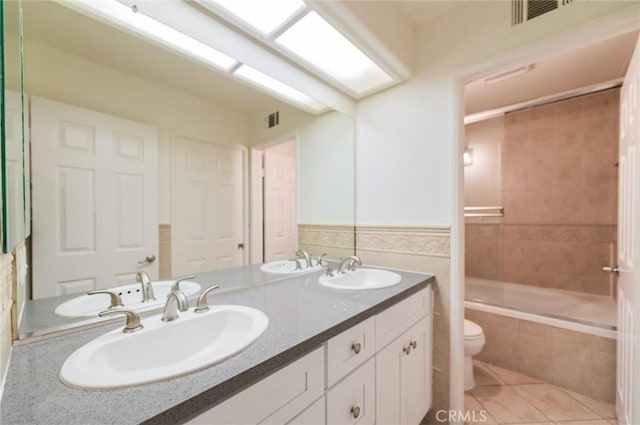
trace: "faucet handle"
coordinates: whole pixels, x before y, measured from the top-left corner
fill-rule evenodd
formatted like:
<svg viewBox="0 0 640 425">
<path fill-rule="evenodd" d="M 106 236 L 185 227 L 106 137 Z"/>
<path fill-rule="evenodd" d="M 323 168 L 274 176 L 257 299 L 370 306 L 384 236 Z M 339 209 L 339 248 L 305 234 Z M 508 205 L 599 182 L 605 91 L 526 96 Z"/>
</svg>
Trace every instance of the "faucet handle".
<svg viewBox="0 0 640 425">
<path fill-rule="evenodd" d="M 126 316 L 126 324 L 122 332 L 125 333 L 130 333 L 138 331 L 144 328 L 142 324 L 141 324 L 139 315 L 132 310 L 128 309 L 113 309 L 99 312 L 98 315 L 102 317 L 121 314 Z"/>
<path fill-rule="evenodd" d="M 327 267 L 327 270 L 325 276 L 328 278 L 334 277 L 334 272 L 332 268 L 331 267 Z"/>
<path fill-rule="evenodd" d="M 179 285 L 182 281 L 186 280 L 190 280 L 195 278 L 195 276 L 193 275 L 189 275 L 182 277 L 178 278 L 172 286 L 171 290 L 174 291 L 178 291 L 180 290 Z"/>
<path fill-rule="evenodd" d="M 122 307 L 124 306 L 121 299 L 120 295 L 115 292 L 107 290 L 93 290 L 87 292 L 87 295 L 106 294 L 110 296 L 110 305 L 107 309 L 113 309 L 117 307 Z"/>
<path fill-rule="evenodd" d="M 205 312 L 209 310 L 209 307 L 207 303 L 207 297 L 209 293 L 210 292 L 220 287 L 218 286 L 220 285 L 214 284 L 206 289 L 198 298 L 196 307 L 194 310 L 195 313 L 201 313 Z"/>
</svg>

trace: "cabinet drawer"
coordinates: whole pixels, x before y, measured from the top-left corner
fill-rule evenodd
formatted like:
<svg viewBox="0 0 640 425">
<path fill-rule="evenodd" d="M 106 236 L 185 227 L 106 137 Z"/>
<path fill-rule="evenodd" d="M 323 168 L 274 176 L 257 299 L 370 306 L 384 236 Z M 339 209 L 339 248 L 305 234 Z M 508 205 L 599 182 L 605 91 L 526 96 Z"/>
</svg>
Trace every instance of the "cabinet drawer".
<svg viewBox="0 0 640 425">
<path fill-rule="evenodd" d="M 373 425 L 375 422 L 375 358 L 371 358 L 362 366 L 334 387 L 327 392 L 327 423 L 333 425 L 351 425 L 355 424 L 362 425 Z"/>
<path fill-rule="evenodd" d="M 327 385 L 330 387 L 339 380 L 365 361 L 375 353 L 375 317 L 372 317 L 334 337 L 327 342 Z"/>
<path fill-rule="evenodd" d="M 186 423 L 191 425 L 216 423 L 225 424 L 256 424 L 260 423 L 279 424 L 286 423 L 300 413 L 315 400 L 321 397 L 324 391 L 324 347 L 322 347 L 267 377 L 236 395 Z"/>
<path fill-rule="evenodd" d="M 375 316 L 376 336 L 376 351 L 378 351 L 402 334 L 422 317 L 431 312 L 432 304 L 432 294 L 431 287 L 429 286 L 415 294 Z"/>
</svg>

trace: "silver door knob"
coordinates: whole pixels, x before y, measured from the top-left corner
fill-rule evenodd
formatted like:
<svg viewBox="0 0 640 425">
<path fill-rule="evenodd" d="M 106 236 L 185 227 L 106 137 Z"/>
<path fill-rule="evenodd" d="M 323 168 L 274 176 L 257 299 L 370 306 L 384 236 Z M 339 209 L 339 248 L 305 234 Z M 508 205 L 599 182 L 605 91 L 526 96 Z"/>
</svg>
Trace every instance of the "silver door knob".
<svg viewBox="0 0 640 425">
<path fill-rule="evenodd" d="M 152 263 L 156 260 L 156 256 L 152 254 L 153 255 L 150 255 L 146 256 L 144 260 L 140 261 L 138 261 L 138 264 Z"/>
<path fill-rule="evenodd" d="M 618 274 L 620 269 L 619 268 L 618 266 L 605 266 L 607 267 L 603 267 L 602 269 L 604 272 Z"/>
<path fill-rule="evenodd" d="M 359 354 L 360 353 L 362 348 L 360 343 L 353 343 L 351 347 L 353 351 L 355 354 Z"/>
</svg>

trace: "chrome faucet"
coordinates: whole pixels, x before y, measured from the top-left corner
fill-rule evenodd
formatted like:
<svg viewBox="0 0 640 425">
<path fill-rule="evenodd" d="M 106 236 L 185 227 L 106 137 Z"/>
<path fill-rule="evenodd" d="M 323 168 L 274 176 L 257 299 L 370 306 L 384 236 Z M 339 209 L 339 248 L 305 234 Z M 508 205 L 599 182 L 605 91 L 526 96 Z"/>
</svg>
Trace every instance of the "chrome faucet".
<svg viewBox="0 0 640 425">
<path fill-rule="evenodd" d="M 302 256 L 306 262 L 307 268 L 311 268 L 312 266 L 310 255 L 306 251 L 302 250 L 299 249 L 295 254 L 296 257 Z"/>
<path fill-rule="evenodd" d="M 350 256 L 345 258 L 341 261 L 341 262 L 338 268 L 338 273 L 343 275 L 346 271 L 350 270 L 354 270 L 354 263 L 360 265 L 361 267 L 362 263 L 358 256 Z"/>
<path fill-rule="evenodd" d="M 323 258 L 328 254 L 324 253 L 317 257 L 317 260 L 316 265 L 322 267 L 323 265 Z"/>
<path fill-rule="evenodd" d="M 146 272 L 143 271 L 136 274 L 136 282 L 141 284 L 142 288 L 142 302 L 154 301 L 156 300 L 153 289 L 152 285 L 151 280 Z"/>
<path fill-rule="evenodd" d="M 140 321 L 140 318 L 137 313 L 132 310 L 128 309 L 109 309 L 111 310 L 102 311 L 97 314 L 101 317 L 104 317 L 112 315 L 116 315 L 121 314 L 126 316 L 126 324 L 122 331 L 124 333 L 130 333 L 138 331 L 144 328 Z"/>
<path fill-rule="evenodd" d="M 171 290 L 174 291 L 179 291 L 180 289 L 179 285 L 182 281 L 194 279 L 196 277 L 193 275 L 189 275 L 177 279 L 173 285 L 172 286 Z"/>
<path fill-rule="evenodd" d="M 124 307 L 123 303 L 119 294 L 113 291 L 105 290 L 93 290 L 87 292 L 87 295 L 105 294 L 110 296 L 110 305 L 107 309 L 114 309 L 118 307 Z"/>
<path fill-rule="evenodd" d="M 188 299 L 182 292 L 178 291 L 173 291 L 167 296 L 167 300 L 162 314 L 161 320 L 167 322 L 175 320 L 179 317 L 178 311 L 183 312 L 187 311 L 189 307 Z"/>
<path fill-rule="evenodd" d="M 207 296 L 211 291 L 216 289 L 220 287 L 218 286 L 220 285 L 214 284 L 201 293 L 197 301 L 197 304 L 194 310 L 195 313 L 201 313 L 205 312 L 209 310 L 209 307 L 207 303 Z"/>
</svg>

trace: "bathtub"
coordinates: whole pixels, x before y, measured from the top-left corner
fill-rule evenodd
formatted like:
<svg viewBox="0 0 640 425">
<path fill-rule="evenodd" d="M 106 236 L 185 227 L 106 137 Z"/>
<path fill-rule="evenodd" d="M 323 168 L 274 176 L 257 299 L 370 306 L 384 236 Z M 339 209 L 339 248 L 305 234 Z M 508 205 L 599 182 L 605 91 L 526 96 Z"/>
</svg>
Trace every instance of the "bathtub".
<svg viewBox="0 0 640 425">
<path fill-rule="evenodd" d="M 486 312 L 585 333 L 592 335 L 616 339 L 616 331 L 617 311 L 616 302 L 610 296 L 596 295 L 503 282 L 467 277 L 465 281 L 465 308 Z"/>
</svg>

